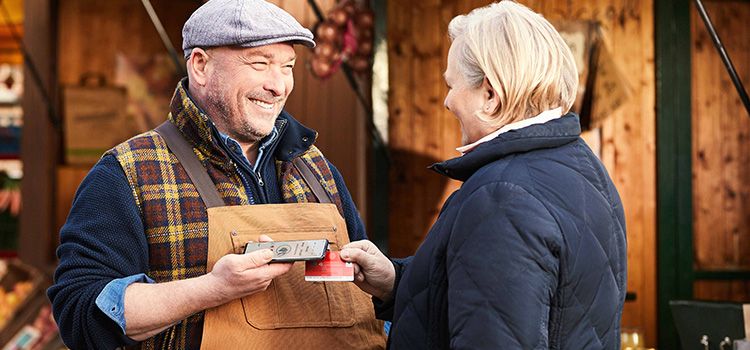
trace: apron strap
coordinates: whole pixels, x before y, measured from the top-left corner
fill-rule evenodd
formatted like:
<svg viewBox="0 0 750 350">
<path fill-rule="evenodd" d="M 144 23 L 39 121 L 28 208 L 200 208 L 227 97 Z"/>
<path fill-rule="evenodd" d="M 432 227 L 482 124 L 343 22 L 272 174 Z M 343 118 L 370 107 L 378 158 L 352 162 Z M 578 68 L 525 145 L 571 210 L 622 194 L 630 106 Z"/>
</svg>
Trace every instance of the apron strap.
<svg viewBox="0 0 750 350">
<path fill-rule="evenodd" d="M 305 182 L 318 200 L 319 203 L 333 203 L 328 193 L 324 190 L 322 186 L 318 180 L 313 174 L 308 164 L 303 161 L 300 157 L 296 157 L 298 158 L 294 158 L 292 162 L 294 166 L 299 172 Z"/>
<path fill-rule="evenodd" d="M 209 176 L 207 171 L 193 151 L 193 147 L 186 141 L 177 127 L 169 121 L 165 121 L 154 130 L 160 134 L 165 141 L 168 147 L 174 154 L 182 165 L 192 182 L 196 187 L 207 208 L 225 206 L 225 203 L 217 190 L 215 185 Z"/>
</svg>

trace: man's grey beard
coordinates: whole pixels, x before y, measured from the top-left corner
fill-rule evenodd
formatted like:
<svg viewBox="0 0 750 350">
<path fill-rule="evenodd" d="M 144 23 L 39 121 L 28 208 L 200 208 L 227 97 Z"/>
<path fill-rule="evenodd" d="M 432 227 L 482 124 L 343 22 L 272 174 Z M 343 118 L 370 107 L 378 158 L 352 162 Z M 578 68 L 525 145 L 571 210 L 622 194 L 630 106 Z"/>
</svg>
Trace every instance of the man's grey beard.
<svg viewBox="0 0 750 350">
<path fill-rule="evenodd" d="M 244 143 L 254 143 L 259 141 L 268 135 L 262 133 L 254 128 L 242 117 L 233 115 L 225 99 L 221 96 L 219 92 L 214 90 L 210 90 L 207 96 L 207 103 L 213 115 L 209 115 L 215 122 L 224 128 L 223 132 L 236 141 Z M 241 123 L 238 128 L 233 128 L 233 120 L 237 123 Z"/>
</svg>

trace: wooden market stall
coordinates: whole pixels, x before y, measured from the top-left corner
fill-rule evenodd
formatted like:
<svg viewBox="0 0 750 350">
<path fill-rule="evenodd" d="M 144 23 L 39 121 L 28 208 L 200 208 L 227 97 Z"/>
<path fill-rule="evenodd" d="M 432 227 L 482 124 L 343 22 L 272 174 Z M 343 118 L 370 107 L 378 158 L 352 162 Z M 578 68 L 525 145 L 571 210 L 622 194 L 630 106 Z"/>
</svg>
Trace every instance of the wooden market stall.
<svg viewBox="0 0 750 350">
<path fill-rule="evenodd" d="M 692 298 L 745 302 L 750 301 L 750 163 L 750 121 L 690 0 L 595 0 L 521 0 L 556 23 L 569 20 L 596 24 L 603 34 L 611 64 L 621 73 L 622 97 L 610 113 L 600 114 L 584 136 L 601 157 L 621 194 L 626 212 L 628 240 L 628 293 L 622 325 L 643 331 L 647 347 L 672 348 L 677 344 L 667 301 Z M 446 91 L 442 76 L 448 51 L 447 24 L 455 16 L 487 4 L 490 0 L 404 0 L 379 3 L 386 8 L 388 63 L 388 148 L 392 162 L 388 168 L 373 166 L 365 111 L 340 72 L 324 82 L 313 77 L 305 65 L 311 53 L 298 48 L 301 63 L 295 70 L 295 88 L 286 107 L 294 116 L 320 132 L 319 146 L 343 174 L 361 212 L 370 226 L 387 227 L 389 253 L 396 257 L 411 255 L 418 247 L 449 194 L 461 184 L 445 180 L 425 168 L 432 163 L 454 157 L 461 136 L 457 120 L 442 106 Z M 139 0 L 25 0 L 24 43 L 40 75 L 41 86 L 26 78 L 23 99 L 24 129 L 20 155 L 24 163 L 23 196 L 18 253 L 23 260 L 49 273 L 54 266 L 58 233 L 78 184 L 91 166 L 91 160 L 79 162 L 66 158 L 65 90 L 80 85 L 82 76 L 91 73 L 104 78 L 104 86 L 121 88 L 155 109 L 141 119 L 141 126 L 152 126 L 178 78 L 162 43 Z M 706 6 L 743 81 L 750 85 L 750 2 L 743 0 L 705 0 Z M 182 23 L 202 1 L 190 0 L 152 1 L 171 40 L 179 52 Z M 310 28 L 317 18 L 306 0 L 275 0 Z M 386 219 L 369 216 L 375 195 L 387 192 Z M 137 97 L 133 90 L 145 85 L 154 93 Z M 387 189 L 371 186 L 380 177 L 388 177 Z M 335 4 L 335 0 L 317 0 L 324 12 Z"/>
</svg>

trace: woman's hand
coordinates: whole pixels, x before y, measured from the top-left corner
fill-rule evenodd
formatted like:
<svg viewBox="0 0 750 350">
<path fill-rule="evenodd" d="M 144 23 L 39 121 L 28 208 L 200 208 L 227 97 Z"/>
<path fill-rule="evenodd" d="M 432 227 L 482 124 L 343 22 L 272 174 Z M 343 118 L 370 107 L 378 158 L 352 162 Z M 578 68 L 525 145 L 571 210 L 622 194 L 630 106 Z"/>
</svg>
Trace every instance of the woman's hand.
<svg viewBox="0 0 750 350">
<path fill-rule="evenodd" d="M 388 301 L 392 296 L 395 280 L 395 270 L 391 261 L 369 240 L 362 240 L 353 242 L 344 246 L 340 253 L 342 260 L 354 263 L 355 273 L 355 284 L 366 293 L 370 294 L 383 301 Z"/>
</svg>

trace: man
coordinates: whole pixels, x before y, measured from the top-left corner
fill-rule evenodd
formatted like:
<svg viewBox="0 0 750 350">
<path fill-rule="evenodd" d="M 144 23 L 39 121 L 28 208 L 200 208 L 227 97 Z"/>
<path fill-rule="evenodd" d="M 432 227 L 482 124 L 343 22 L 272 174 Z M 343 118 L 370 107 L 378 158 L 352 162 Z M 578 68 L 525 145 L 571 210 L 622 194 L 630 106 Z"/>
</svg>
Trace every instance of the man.
<svg viewBox="0 0 750 350">
<path fill-rule="evenodd" d="M 226 329 L 204 329 L 204 309 L 218 310 L 245 297 L 263 293 L 272 280 L 292 270 L 292 264 L 270 264 L 270 250 L 238 255 L 223 250 L 218 261 L 209 261 L 209 203 L 189 171 L 161 127 L 132 138 L 107 152 L 81 183 L 67 221 L 61 231 L 61 243 L 57 253 L 60 260 L 53 286 L 47 291 L 63 338 L 70 348 L 110 349 L 140 343 L 143 348 L 198 349 L 206 332 L 221 336 Z M 210 178 L 211 188 L 226 208 L 259 207 L 267 203 L 308 202 L 310 190 L 300 179 L 292 163 L 301 162 L 310 168 L 344 220 L 349 234 L 345 241 L 366 239 L 365 230 L 342 178 L 334 166 L 327 162 L 313 144 L 317 135 L 282 110 L 294 84 L 292 72 L 296 59 L 293 43 L 314 47 L 313 35 L 286 12 L 262 0 L 210 0 L 195 12 L 183 27 L 183 47 L 187 63 L 188 77 L 179 83 L 171 103 L 170 123 L 174 126 Z M 287 329 L 266 330 L 278 339 L 303 338 Z M 293 295 L 289 299 L 304 299 L 307 295 Z M 244 346 L 227 343 L 226 348 Z"/>
</svg>

